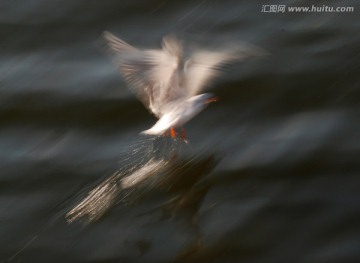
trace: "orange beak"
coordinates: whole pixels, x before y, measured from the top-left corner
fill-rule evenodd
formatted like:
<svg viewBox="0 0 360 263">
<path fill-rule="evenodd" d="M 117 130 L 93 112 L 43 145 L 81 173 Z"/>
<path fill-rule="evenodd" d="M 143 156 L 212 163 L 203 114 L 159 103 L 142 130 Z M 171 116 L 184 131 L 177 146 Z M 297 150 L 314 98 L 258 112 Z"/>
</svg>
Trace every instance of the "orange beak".
<svg viewBox="0 0 360 263">
<path fill-rule="evenodd" d="M 205 103 L 209 104 L 210 103 L 219 101 L 219 98 L 215 96 L 213 97 L 212 97 L 206 100 Z"/>
</svg>

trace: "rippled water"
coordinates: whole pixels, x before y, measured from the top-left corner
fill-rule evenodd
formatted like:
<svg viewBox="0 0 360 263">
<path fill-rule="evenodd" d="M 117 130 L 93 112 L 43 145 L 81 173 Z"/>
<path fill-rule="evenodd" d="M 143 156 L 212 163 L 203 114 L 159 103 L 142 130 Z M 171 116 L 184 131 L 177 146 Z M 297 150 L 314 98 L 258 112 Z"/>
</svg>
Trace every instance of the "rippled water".
<svg viewBox="0 0 360 263">
<path fill-rule="evenodd" d="M 359 156 L 360 152 L 359 89 L 360 43 L 358 2 L 342 1 L 341 6 L 355 6 L 354 13 L 261 13 L 262 3 L 211 0 L 174 2 L 170 1 L 48 1 L 2 0 L 0 4 L 0 157 L 0 262 L 303 262 L 360 262 L 360 199 Z M 65 215 L 99 184 L 130 163 L 145 163 L 153 152 L 145 150 L 152 142 L 138 136 L 139 132 L 150 127 L 155 120 L 127 89 L 110 58 L 104 51 L 100 36 L 104 30 L 108 30 L 136 46 L 157 47 L 163 35 L 174 32 L 200 36 L 210 42 L 243 41 L 260 46 L 272 54 L 264 58 L 248 60 L 226 68 L 225 74 L 213 84 L 212 92 L 222 98 L 186 125 L 191 147 L 173 164 L 171 177 L 166 171 L 127 196 L 119 197 L 108 212 L 96 222 L 88 224 L 66 222 Z M 301 6 L 319 2 L 281 1 L 284 5 Z M 329 1 L 326 5 L 339 6 L 341 2 Z"/>
</svg>

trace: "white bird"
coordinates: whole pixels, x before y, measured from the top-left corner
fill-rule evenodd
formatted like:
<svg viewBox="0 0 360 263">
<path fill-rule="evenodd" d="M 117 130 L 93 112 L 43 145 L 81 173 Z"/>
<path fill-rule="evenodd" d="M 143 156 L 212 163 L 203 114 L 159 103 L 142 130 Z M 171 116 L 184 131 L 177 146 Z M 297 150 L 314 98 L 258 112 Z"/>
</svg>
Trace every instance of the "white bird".
<svg viewBox="0 0 360 263">
<path fill-rule="evenodd" d="M 176 128 L 182 127 L 182 139 L 186 139 L 185 131 L 182 126 L 205 108 L 209 103 L 218 100 L 210 93 L 199 94 L 206 84 L 219 73 L 218 67 L 220 64 L 230 60 L 246 57 L 253 54 L 255 50 L 250 48 L 239 50 L 229 49 L 226 51 L 207 51 L 199 50 L 193 51 L 189 57 L 185 58 L 182 43 L 172 35 L 167 36 L 162 39 L 162 49 L 157 50 L 153 49 L 144 50 L 138 49 L 130 45 L 108 32 L 104 32 L 104 37 L 107 41 L 109 47 L 116 55 L 116 61 L 119 67 L 120 72 L 130 88 L 149 111 L 155 115 L 159 120 L 149 129 L 142 132 L 143 134 L 158 135 L 164 134 L 169 135 L 174 138 L 177 137 Z"/>
</svg>

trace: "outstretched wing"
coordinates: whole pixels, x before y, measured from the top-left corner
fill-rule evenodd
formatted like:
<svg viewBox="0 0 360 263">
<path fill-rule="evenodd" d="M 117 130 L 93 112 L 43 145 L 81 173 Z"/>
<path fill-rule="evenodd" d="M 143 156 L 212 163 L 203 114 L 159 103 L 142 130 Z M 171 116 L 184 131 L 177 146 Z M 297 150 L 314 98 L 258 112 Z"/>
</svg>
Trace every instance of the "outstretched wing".
<svg viewBox="0 0 360 263">
<path fill-rule="evenodd" d="M 158 117 L 163 116 L 163 109 L 166 104 L 172 100 L 176 99 L 181 90 L 179 83 L 180 79 L 179 65 L 181 62 L 181 47 L 178 41 L 172 37 L 163 38 L 162 50 L 140 50 L 135 48 L 108 32 L 104 32 L 104 38 L 107 40 L 109 48 L 117 55 L 116 60 L 122 75 L 130 88 L 148 109 Z"/>
<path fill-rule="evenodd" d="M 207 84 L 221 73 L 221 65 L 222 65 L 230 61 L 238 61 L 248 57 L 255 56 L 260 56 L 268 54 L 268 53 L 261 49 L 257 47 L 249 45 L 244 43 L 245 44 L 239 44 L 235 46 L 228 47 L 218 51 L 195 51 L 191 56 L 185 63 L 185 73 L 186 71 L 185 85 L 187 92 L 189 96 L 193 96 L 199 94 L 201 90 L 205 88 Z"/>
</svg>

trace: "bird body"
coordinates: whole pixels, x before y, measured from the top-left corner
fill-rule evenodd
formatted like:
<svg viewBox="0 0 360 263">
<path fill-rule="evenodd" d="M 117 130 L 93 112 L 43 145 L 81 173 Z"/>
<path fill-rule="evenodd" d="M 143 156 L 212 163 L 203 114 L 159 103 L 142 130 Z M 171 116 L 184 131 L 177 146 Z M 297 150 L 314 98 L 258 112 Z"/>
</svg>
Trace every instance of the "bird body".
<svg viewBox="0 0 360 263">
<path fill-rule="evenodd" d="M 180 99 L 180 101 L 174 101 L 174 103 L 168 103 L 169 110 L 149 129 L 142 132 L 144 134 L 154 135 L 161 134 L 173 127 L 178 127 L 183 125 L 190 120 L 205 108 L 209 104 L 205 101 L 213 98 L 213 95 L 209 93 L 205 93 L 195 96 L 191 97 L 187 99 Z"/>
</svg>

